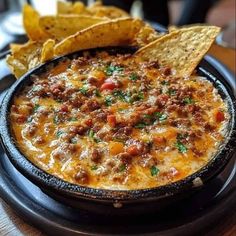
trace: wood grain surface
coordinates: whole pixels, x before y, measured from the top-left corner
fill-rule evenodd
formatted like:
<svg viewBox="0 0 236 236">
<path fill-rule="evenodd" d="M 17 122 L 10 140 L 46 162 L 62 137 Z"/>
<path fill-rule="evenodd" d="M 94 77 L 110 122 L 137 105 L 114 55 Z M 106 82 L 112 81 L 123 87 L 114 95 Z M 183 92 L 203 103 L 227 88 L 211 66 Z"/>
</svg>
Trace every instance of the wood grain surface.
<svg viewBox="0 0 236 236">
<path fill-rule="evenodd" d="M 41 236 L 45 235 L 33 227 L 28 224 L 28 223 L 23 221 L 13 210 L 0 199 L 0 236 Z M 211 236 L 236 236 L 236 206 L 232 210 L 228 216 L 221 220 L 215 225 L 209 226 L 209 231 L 204 235 Z M 209 52 L 209 54 L 213 55 L 222 62 L 235 73 L 236 71 L 236 63 L 235 61 L 236 57 L 235 50 L 227 48 L 222 47 L 217 45 L 213 45 Z"/>
</svg>

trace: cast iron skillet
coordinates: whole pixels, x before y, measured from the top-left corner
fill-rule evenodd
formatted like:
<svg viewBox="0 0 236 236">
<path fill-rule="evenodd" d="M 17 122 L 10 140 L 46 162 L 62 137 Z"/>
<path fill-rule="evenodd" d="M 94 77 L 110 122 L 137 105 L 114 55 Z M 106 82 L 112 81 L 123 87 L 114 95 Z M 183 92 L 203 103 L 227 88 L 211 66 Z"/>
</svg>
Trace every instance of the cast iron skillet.
<svg viewBox="0 0 236 236">
<path fill-rule="evenodd" d="M 16 168 L 31 181 L 42 189 L 42 190 L 55 199 L 79 209 L 83 209 L 104 214 L 134 214 L 147 212 L 160 209 L 176 201 L 181 198 L 186 197 L 198 190 L 207 182 L 218 174 L 226 165 L 234 153 L 236 144 L 236 116 L 235 95 L 230 86 L 222 76 L 218 73 L 217 68 L 213 67 L 203 59 L 198 68 L 198 74 L 204 76 L 214 84 L 218 89 L 221 96 L 227 103 L 231 117 L 227 127 L 226 137 L 224 142 L 220 147 L 212 160 L 205 166 L 195 173 L 177 182 L 163 186 L 154 188 L 139 190 L 130 190 L 124 191 L 96 189 L 73 184 L 69 183 L 47 173 L 36 166 L 24 156 L 17 147 L 12 134 L 8 116 L 14 95 L 18 93 L 22 87 L 31 83 L 32 75 L 39 75 L 45 72 L 49 66 L 54 66 L 60 62 L 68 58 L 72 59 L 82 55 L 83 50 L 66 56 L 60 57 L 48 62 L 29 72 L 15 82 L 6 95 L 3 101 L 1 109 L 1 115 L 0 130 L 2 143 L 9 159 Z M 131 47 L 114 47 L 112 48 L 90 49 L 89 52 L 94 53 L 98 50 L 105 50 L 112 54 L 134 53 L 136 49 Z"/>
</svg>

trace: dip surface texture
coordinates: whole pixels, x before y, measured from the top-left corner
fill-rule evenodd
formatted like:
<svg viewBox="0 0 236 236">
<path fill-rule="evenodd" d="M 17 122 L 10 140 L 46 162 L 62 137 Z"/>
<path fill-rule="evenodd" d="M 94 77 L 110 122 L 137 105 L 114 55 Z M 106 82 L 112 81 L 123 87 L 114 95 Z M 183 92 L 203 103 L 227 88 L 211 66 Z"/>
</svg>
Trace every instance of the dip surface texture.
<svg viewBox="0 0 236 236">
<path fill-rule="evenodd" d="M 226 105 L 212 84 L 203 77 L 195 76 L 188 78 L 175 78 L 172 74 L 171 68 L 160 67 L 157 62 L 142 62 L 130 54 L 116 55 L 111 55 L 106 52 L 99 52 L 95 55 L 85 54 L 72 60 L 66 59 L 53 68 L 48 68 L 47 72 L 39 76 L 32 76 L 32 84 L 24 88 L 15 96 L 10 114 L 11 127 L 18 146 L 28 159 L 36 165 L 47 172 L 69 182 L 90 187 L 108 189 L 141 189 L 161 186 L 184 178 L 192 174 L 208 163 L 219 147 L 224 138 L 224 128 L 229 118 Z"/>
</svg>

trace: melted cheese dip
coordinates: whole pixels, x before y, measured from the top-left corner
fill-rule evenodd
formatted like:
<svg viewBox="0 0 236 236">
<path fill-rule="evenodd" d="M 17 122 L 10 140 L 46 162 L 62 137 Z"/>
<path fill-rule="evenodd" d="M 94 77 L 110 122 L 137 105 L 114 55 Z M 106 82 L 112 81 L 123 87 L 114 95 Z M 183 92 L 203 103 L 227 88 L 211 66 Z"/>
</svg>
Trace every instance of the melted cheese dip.
<svg viewBox="0 0 236 236">
<path fill-rule="evenodd" d="M 158 62 L 142 62 L 130 54 L 122 55 L 110 55 L 104 51 L 92 56 L 87 53 L 82 56 L 72 60 L 66 60 L 39 76 L 33 76 L 31 85 L 26 87 L 15 96 L 10 115 L 11 125 L 18 147 L 30 161 L 47 172 L 69 182 L 90 187 L 108 189 L 141 189 L 155 187 L 174 182 L 192 174 L 207 164 L 213 156 L 223 139 L 223 129 L 229 117 L 226 106 L 217 91 L 211 83 L 204 78 L 196 76 L 184 79 L 174 77 L 170 68 L 164 68 L 159 66 Z"/>
</svg>

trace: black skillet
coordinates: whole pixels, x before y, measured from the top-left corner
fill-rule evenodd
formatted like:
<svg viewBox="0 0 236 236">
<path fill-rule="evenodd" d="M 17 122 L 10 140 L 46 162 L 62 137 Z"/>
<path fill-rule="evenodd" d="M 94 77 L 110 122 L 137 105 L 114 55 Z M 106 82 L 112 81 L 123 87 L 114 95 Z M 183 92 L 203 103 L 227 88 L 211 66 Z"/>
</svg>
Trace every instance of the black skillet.
<svg viewBox="0 0 236 236">
<path fill-rule="evenodd" d="M 77 52 L 64 57 L 57 58 L 27 73 L 10 88 L 2 103 L 0 128 L 2 143 L 9 159 L 18 170 L 31 181 L 42 189 L 46 193 L 55 199 L 75 208 L 87 210 L 104 214 L 134 214 L 155 211 L 164 207 L 182 198 L 187 197 L 192 194 L 197 190 L 200 190 L 202 186 L 196 186 L 196 183 L 202 183 L 204 185 L 216 176 L 225 166 L 229 161 L 235 151 L 236 143 L 236 120 L 235 95 L 231 85 L 227 81 L 219 72 L 219 71 L 204 59 L 203 59 L 198 68 L 198 74 L 205 77 L 209 80 L 214 83 L 223 99 L 227 102 L 231 117 L 227 127 L 226 138 L 212 160 L 204 167 L 195 173 L 180 181 L 160 187 L 141 190 L 117 191 L 112 190 L 94 189 L 69 183 L 47 173 L 37 167 L 31 162 L 20 152 L 15 143 L 11 131 L 8 116 L 13 97 L 23 87 L 31 82 L 31 75 L 38 75 L 44 72 L 50 66 L 54 65 L 67 58 L 73 58 L 79 56 L 83 52 Z M 113 54 L 120 53 L 133 53 L 136 49 L 128 47 L 107 48 L 105 49 Z M 91 49 L 90 52 L 97 50 L 105 50 L 103 49 Z"/>
</svg>

